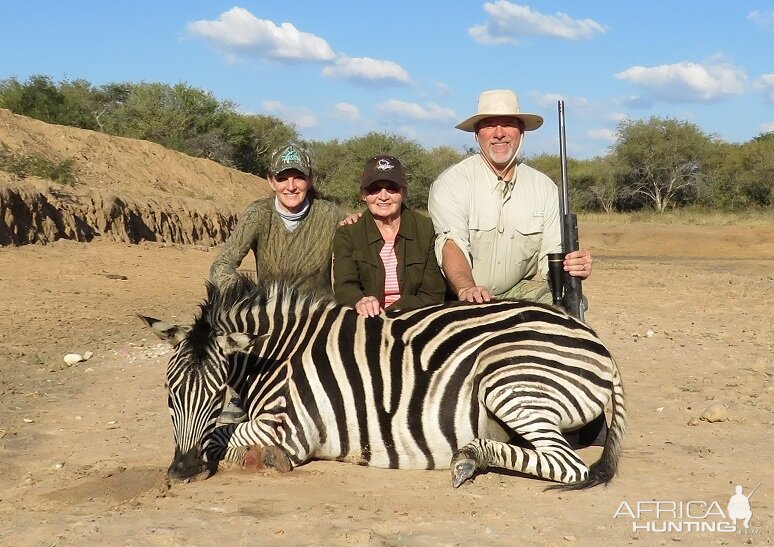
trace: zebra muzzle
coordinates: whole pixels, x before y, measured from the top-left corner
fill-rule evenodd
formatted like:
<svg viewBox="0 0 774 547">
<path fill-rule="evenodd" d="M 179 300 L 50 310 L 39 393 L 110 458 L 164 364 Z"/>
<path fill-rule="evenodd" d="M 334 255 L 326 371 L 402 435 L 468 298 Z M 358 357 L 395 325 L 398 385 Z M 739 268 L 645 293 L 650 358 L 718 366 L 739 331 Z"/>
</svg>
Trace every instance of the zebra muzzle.
<svg viewBox="0 0 774 547">
<path fill-rule="evenodd" d="M 168 477 L 173 480 L 187 483 L 193 480 L 204 479 L 211 475 L 211 470 L 201 456 L 201 449 L 198 447 L 194 447 L 183 453 L 177 448 L 172 462 L 167 472 Z"/>
</svg>

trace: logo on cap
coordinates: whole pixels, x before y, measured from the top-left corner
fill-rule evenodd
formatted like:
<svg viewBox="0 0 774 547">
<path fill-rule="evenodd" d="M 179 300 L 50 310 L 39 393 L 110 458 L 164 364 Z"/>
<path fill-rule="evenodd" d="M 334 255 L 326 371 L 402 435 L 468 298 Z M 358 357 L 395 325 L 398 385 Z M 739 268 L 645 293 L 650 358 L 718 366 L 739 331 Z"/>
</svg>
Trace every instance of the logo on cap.
<svg viewBox="0 0 774 547">
<path fill-rule="evenodd" d="M 310 177 L 311 171 L 311 164 L 309 156 L 305 149 L 294 143 L 288 143 L 276 149 L 272 154 L 270 170 L 272 175 L 276 175 L 285 170 L 292 169 L 296 169 L 305 175 Z"/>
<path fill-rule="evenodd" d="M 301 163 L 301 158 L 299 153 L 296 149 L 292 147 L 288 147 L 282 154 L 280 157 L 280 163 Z"/>
<path fill-rule="evenodd" d="M 388 171 L 394 168 L 394 165 L 387 159 L 381 158 L 383 159 L 379 159 L 375 168 L 381 171 Z"/>
</svg>

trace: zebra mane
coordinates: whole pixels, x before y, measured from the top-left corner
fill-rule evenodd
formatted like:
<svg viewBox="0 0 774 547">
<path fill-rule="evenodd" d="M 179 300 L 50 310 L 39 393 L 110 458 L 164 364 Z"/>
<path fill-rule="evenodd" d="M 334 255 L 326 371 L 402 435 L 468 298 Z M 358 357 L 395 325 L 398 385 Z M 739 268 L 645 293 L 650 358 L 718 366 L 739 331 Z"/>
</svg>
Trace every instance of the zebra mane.
<svg viewBox="0 0 774 547">
<path fill-rule="evenodd" d="M 200 306 L 200 312 L 194 323 L 194 331 L 199 323 L 204 322 L 213 327 L 219 323 L 219 318 L 223 317 L 236 309 L 259 306 L 265 307 L 273 305 L 280 306 L 289 304 L 295 307 L 301 305 L 309 309 L 332 306 L 336 303 L 330 295 L 323 295 L 303 290 L 289 282 L 282 280 L 265 279 L 260 282 L 256 282 L 246 275 L 238 273 L 222 288 L 209 281 L 206 282 L 207 298 Z"/>
</svg>

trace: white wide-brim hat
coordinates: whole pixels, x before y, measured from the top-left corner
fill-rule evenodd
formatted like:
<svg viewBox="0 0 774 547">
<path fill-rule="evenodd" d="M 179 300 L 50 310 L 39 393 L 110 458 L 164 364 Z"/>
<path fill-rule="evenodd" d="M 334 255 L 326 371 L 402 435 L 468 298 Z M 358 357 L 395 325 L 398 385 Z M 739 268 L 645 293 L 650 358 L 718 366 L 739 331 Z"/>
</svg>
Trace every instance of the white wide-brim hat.
<svg viewBox="0 0 774 547">
<path fill-rule="evenodd" d="M 482 92 L 478 99 L 478 104 L 477 113 L 457 125 L 456 128 L 465 131 L 474 132 L 476 123 L 484 118 L 505 116 L 519 118 L 524 124 L 524 131 L 530 131 L 539 128 L 543 123 L 543 118 L 538 115 L 526 113 L 521 113 L 518 98 L 514 92 L 510 90 L 491 90 Z"/>
</svg>

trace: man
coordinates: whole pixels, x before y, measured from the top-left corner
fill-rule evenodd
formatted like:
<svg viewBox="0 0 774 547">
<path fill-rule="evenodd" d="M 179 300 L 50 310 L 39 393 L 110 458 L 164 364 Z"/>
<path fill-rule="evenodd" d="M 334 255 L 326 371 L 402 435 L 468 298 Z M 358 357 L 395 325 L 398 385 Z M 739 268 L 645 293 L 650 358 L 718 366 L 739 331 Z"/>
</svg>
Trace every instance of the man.
<svg viewBox="0 0 774 547">
<path fill-rule="evenodd" d="M 511 90 L 494 90 L 481 93 L 476 114 L 457 125 L 458 129 L 474 133 L 481 152 L 462 161 L 443 172 L 431 186 L 428 208 L 437 233 L 436 256 L 449 284 L 459 301 L 486 302 L 494 298 L 519 298 L 551 304 L 552 297 L 547 278 L 548 267 L 547 254 L 561 251 L 561 232 L 557 187 L 547 176 L 517 160 L 525 132 L 539 128 L 543 122 L 542 116 L 520 112 L 518 97 Z M 566 254 L 564 268 L 570 275 L 585 279 L 591 274 L 592 257 L 587 249 Z"/>
<path fill-rule="evenodd" d="M 551 304 L 552 294 L 547 278 L 549 253 L 561 252 L 561 227 L 558 202 L 558 188 L 548 176 L 516 160 L 526 131 L 538 129 L 544 121 L 541 116 L 521 112 L 517 96 L 511 90 L 493 90 L 480 93 L 477 113 L 455 126 L 463 131 L 474 132 L 481 153 L 465 159 L 443 172 L 431 186 L 428 207 L 437 235 L 435 250 L 438 261 L 449 285 L 459 300 L 480 303 L 496 298 L 524 299 Z M 564 435 L 572 446 L 604 445 L 607 430 L 604 415 L 579 430 Z M 589 250 L 579 250 L 565 255 L 564 270 L 573 276 L 586 280 L 591 273 L 592 259 Z"/>
</svg>

